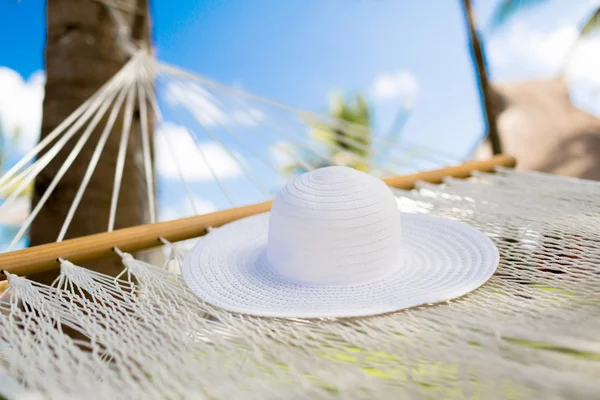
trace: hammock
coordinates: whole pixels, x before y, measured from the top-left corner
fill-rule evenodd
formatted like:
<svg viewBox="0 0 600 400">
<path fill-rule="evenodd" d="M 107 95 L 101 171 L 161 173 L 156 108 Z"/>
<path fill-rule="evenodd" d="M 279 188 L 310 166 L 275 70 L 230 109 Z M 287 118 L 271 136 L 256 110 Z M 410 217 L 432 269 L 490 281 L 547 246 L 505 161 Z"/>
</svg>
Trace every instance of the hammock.
<svg viewBox="0 0 600 400">
<path fill-rule="evenodd" d="M 296 160 L 308 171 L 325 162 L 338 166 L 348 160 L 333 157 L 306 134 L 315 124 L 345 131 L 344 140 L 360 148 L 359 134 L 364 128 L 325 116 L 299 111 L 158 62 L 140 51 L 122 70 L 0 179 L 0 188 L 19 182 L 17 188 L 1 207 L 8 210 L 20 191 L 76 136 L 78 142 L 10 245 L 17 246 L 30 225 L 105 113 L 109 118 L 56 243 L 6 253 L 0 257 L 0 268 L 5 270 L 9 286 L 0 297 L 0 395 L 9 398 L 161 399 L 166 398 L 473 398 L 598 398 L 600 391 L 600 283 L 599 183 L 512 170 L 512 159 L 505 157 L 401 177 L 398 167 L 411 162 L 394 144 L 374 138 L 376 157 L 360 159 L 393 188 L 403 212 L 433 214 L 467 222 L 488 235 L 500 249 L 501 262 L 497 273 L 479 290 L 453 301 L 370 318 L 305 320 L 271 319 L 231 314 L 198 300 L 181 278 L 180 267 L 186 250 L 177 242 L 186 239 L 201 240 L 204 233 L 233 220 L 268 210 L 274 191 L 263 174 L 255 173 L 234 149 L 244 148 L 273 172 L 272 179 L 282 170 L 264 155 L 276 140 L 283 139 L 313 156 Z M 267 202 L 245 206 L 230 192 L 190 128 L 190 139 L 198 144 L 198 157 L 233 208 L 210 214 L 157 223 L 154 191 L 147 191 L 151 225 L 114 230 L 123 167 L 134 104 L 139 103 L 146 185 L 153 188 L 147 119 L 148 106 L 162 123 L 161 101 L 155 96 L 161 80 L 177 82 L 176 98 L 215 146 L 219 146 Z M 120 109 L 125 109 L 107 233 L 67 240 L 63 240 Z M 117 279 L 76 265 L 110 255 L 119 254 L 125 267 Z M 161 244 L 169 255 L 163 265 L 152 265 L 133 257 L 130 253 Z M 51 286 L 26 279 L 27 274 L 59 267 L 60 275 Z M 218 118 L 225 104 L 240 121 L 255 117 L 253 124 L 237 124 L 245 130 L 241 133 Z M 199 97 L 205 107 L 213 107 L 212 120 L 195 113 Z M 446 155 L 430 151 L 423 153 L 443 166 L 450 163 Z M 241 147 L 250 134 L 262 147 Z M 184 187 L 186 172 L 178 168 Z M 45 148 L 44 155 L 31 162 Z"/>
</svg>

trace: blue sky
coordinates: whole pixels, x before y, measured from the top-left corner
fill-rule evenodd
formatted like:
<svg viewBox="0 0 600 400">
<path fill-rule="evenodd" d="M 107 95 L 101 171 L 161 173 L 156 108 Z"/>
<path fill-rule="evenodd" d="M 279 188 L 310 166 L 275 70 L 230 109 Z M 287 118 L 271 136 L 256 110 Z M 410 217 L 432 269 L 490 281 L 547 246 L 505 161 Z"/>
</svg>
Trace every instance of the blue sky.
<svg viewBox="0 0 600 400">
<path fill-rule="evenodd" d="M 153 0 L 153 40 L 159 58 L 227 84 L 241 85 L 247 90 L 296 107 L 326 112 L 328 93 L 335 89 L 349 93 L 360 91 L 369 94 L 369 88 L 379 75 L 408 71 L 416 80 L 418 87 L 415 108 L 402 134 L 406 139 L 463 157 L 483 132 L 482 119 L 459 1 L 332 0 L 244 1 L 178 1 Z M 14 69 L 26 78 L 43 68 L 44 24 L 44 1 L 0 1 L 0 65 Z M 560 26 L 577 22 L 593 2 L 581 0 L 554 0 L 519 15 L 490 40 L 496 40 L 516 25 L 543 34 L 551 34 Z M 548 74 L 540 60 L 501 60 L 497 69 L 491 57 L 492 76 L 499 79 L 519 79 Z M 381 131 L 387 131 L 404 99 L 400 96 L 383 101 L 372 99 L 376 128 Z M 479 23 L 484 29 L 497 0 L 474 1 Z"/>
<path fill-rule="evenodd" d="M 410 100 L 414 109 L 401 133 L 401 140 L 453 155 L 458 159 L 464 158 L 481 138 L 484 129 L 480 102 L 469 52 L 464 21 L 458 0 L 293 0 L 279 1 L 263 0 L 179 1 L 153 0 L 152 5 L 153 41 L 159 59 L 229 85 L 241 86 L 246 90 L 291 106 L 318 112 L 327 112 L 328 95 L 335 90 L 350 94 L 359 91 L 367 95 L 374 115 L 375 128 L 381 136 L 388 131 L 399 109 Z M 497 81 L 550 77 L 557 73 L 583 19 L 599 2 L 594 0 L 549 0 L 543 6 L 535 7 L 518 14 L 499 30 L 485 36 L 491 75 Z M 38 0 L 8 0 L 0 2 L 0 69 L 0 114 L 0 118 L 28 125 L 33 132 L 40 117 L 40 89 L 43 82 L 45 26 L 45 2 Z M 497 0 L 475 0 L 477 22 L 484 32 Z M 223 198 L 203 181 L 193 183 L 209 205 L 222 204 Z M 172 190 L 167 176 L 162 193 L 181 194 L 181 188 Z M 21 88 L 22 98 L 14 99 L 11 88 Z M 16 86 L 9 86 L 16 79 L 12 72 L 16 72 L 24 80 Z M 34 134 L 31 139 L 20 150 L 24 150 L 35 141 Z M 583 56 L 593 59 L 588 52 Z"/>
<path fill-rule="evenodd" d="M 481 119 L 471 65 L 467 51 L 464 27 L 458 2 L 429 0 L 416 2 L 379 1 L 375 7 L 371 1 L 275 1 L 249 1 L 199 2 L 186 8 L 185 14 L 166 2 L 157 2 L 154 8 L 155 34 L 158 57 L 225 83 L 240 84 L 247 90 L 296 107 L 326 112 L 328 93 L 333 90 L 369 92 L 369 88 L 378 75 L 404 70 L 410 72 L 419 83 L 418 104 L 406 128 L 412 139 L 429 144 L 440 140 L 443 147 L 450 146 L 453 153 L 461 155 L 481 132 Z M 399 97 L 373 105 L 378 130 L 388 128 L 403 99 Z M 459 128 L 470 133 L 450 138 L 449 132 Z M 436 8 L 437 17 L 431 19 L 431 11 Z"/>
<path fill-rule="evenodd" d="M 171 2 L 162 0 L 152 2 L 154 44 L 160 59 L 202 74 L 224 83 L 241 85 L 247 90 L 296 107 L 326 112 L 328 93 L 335 89 L 347 92 L 362 91 L 368 94 L 369 87 L 379 74 L 409 71 L 418 82 L 418 102 L 406 128 L 406 137 L 419 143 L 431 144 L 462 157 L 482 132 L 482 122 L 459 2 L 428 0 L 408 3 L 401 1 L 379 1 L 375 7 L 371 1 L 350 0 L 312 1 L 293 0 L 277 2 L 264 0 L 250 1 L 191 1 Z M 44 22 L 44 8 L 41 1 L 10 1 L 0 3 L 0 64 L 14 69 L 26 77 L 43 68 Z M 397 98 L 374 105 L 377 128 L 388 129 L 403 99 Z M 23 21 L 31 21 L 25 30 Z M 450 133 L 458 130 L 463 132 L 458 135 Z"/>
</svg>

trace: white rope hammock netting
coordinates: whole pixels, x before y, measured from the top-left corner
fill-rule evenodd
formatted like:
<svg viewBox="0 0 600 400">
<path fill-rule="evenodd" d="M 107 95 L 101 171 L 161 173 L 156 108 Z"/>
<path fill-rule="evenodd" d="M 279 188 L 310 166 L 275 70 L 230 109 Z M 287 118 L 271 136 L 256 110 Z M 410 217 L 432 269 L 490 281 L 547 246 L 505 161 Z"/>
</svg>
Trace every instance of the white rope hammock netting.
<svg viewBox="0 0 600 400">
<path fill-rule="evenodd" d="M 8 249 L 13 250 L 22 245 L 28 229 L 73 164 L 81 155 L 83 148 L 91 143 L 96 130 L 101 130 L 88 166 L 56 241 L 63 241 L 92 177 L 97 169 L 111 133 L 121 135 L 113 183 L 107 182 L 113 193 L 107 231 L 114 230 L 127 152 L 133 150 L 129 147 L 135 106 L 139 108 L 142 152 L 139 156 L 144 166 L 150 222 L 168 218 L 156 214 L 155 181 L 149 138 L 149 116 L 152 112 L 156 121 L 155 147 L 158 165 L 178 179 L 189 201 L 185 205 L 187 214 L 202 214 L 202 206 L 194 195 L 194 178 L 201 178 L 210 190 L 204 190 L 203 194 L 212 193 L 212 210 L 251 204 L 270 199 L 289 177 L 287 172 L 308 171 L 327 165 L 354 165 L 359 163 L 369 167 L 369 173 L 379 176 L 393 176 L 421 169 L 438 167 L 458 162 L 455 156 L 421 146 L 402 142 L 391 143 L 373 133 L 365 143 L 365 132 L 371 132 L 369 128 L 327 116 L 299 110 L 190 73 L 158 61 L 139 50 L 116 75 L 50 133 L 35 147 L 0 178 L 0 192 L 12 189 L 0 208 L 0 213 L 10 209 L 40 173 L 60 152 L 73 147 L 37 205 L 14 238 Z M 314 140 L 315 129 L 326 139 L 319 142 Z M 189 167 L 189 160 L 194 160 L 194 168 Z M 116 125 L 120 117 L 123 126 Z"/>
<path fill-rule="evenodd" d="M 117 279 L 62 261 L 59 278 L 49 287 L 8 273 L 9 286 L 0 299 L 0 395 L 9 399 L 84 398 L 88 399 L 241 398 L 375 398 L 594 399 L 600 396 L 600 193 L 599 183 L 499 168 L 495 174 L 479 173 L 469 180 L 448 179 L 443 185 L 419 184 L 415 191 L 394 190 L 403 212 L 431 214 L 467 222 L 490 237 L 500 250 L 500 265 L 494 277 L 473 293 L 449 302 L 370 318 L 302 320 L 260 318 L 230 314 L 198 300 L 179 274 L 185 249 L 165 241 L 168 261 L 155 267 L 122 252 L 124 271 Z M 320 118 L 323 123 L 344 125 L 325 116 L 306 114 L 230 89 L 138 55 L 79 111 L 75 112 L 46 144 L 56 143 L 32 164 L 39 147 L 0 180 L 0 185 L 9 185 L 17 178 L 31 181 L 60 150 L 59 146 L 82 128 L 81 141 L 99 113 L 109 113 L 124 107 L 126 117 L 138 100 L 142 111 L 148 103 L 160 124 L 162 103 L 153 95 L 163 82 L 175 82 L 175 96 L 190 112 L 182 121 L 192 134 L 195 126 L 237 164 L 258 194 L 236 198 L 199 149 L 199 159 L 233 206 L 269 199 L 286 178 L 265 154 L 272 144 L 282 139 L 313 154 L 314 158 L 302 158 L 306 171 L 318 167 L 318 161 L 341 164 L 308 138 L 307 123 Z M 384 176 L 400 174 L 404 152 L 379 139 L 381 155 L 365 159 L 375 175 Z M 237 125 L 238 131 L 219 119 L 221 109 L 254 111 L 236 114 L 239 120 L 258 118 L 261 123 Z M 107 230 L 113 230 L 124 156 L 119 156 L 113 188 L 113 200 Z M 206 120 L 206 113 L 194 116 L 198 97 L 207 100 L 203 107 L 214 107 L 213 120 Z M 148 188 L 153 180 L 147 139 L 143 141 Z M 36 212 L 35 207 L 12 244 L 19 244 Z M 264 164 L 250 169 L 245 160 L 252 154 Z M 148 191 L 152 222 L 156 221 L 154 193 Z M 428 152 L 441 165 L 449 162 L 445 155 Z M 58 241 L 63 239 L 70 223 L 68 216 Z M 128 116 L 121 133 L 128 135 Z M 96 168 L 92 157 L 89 175 Z M 360 128 L 346 125 L 349 133 Z M 14 200 L 9 197 L 2 207 Z"/>
</svg>

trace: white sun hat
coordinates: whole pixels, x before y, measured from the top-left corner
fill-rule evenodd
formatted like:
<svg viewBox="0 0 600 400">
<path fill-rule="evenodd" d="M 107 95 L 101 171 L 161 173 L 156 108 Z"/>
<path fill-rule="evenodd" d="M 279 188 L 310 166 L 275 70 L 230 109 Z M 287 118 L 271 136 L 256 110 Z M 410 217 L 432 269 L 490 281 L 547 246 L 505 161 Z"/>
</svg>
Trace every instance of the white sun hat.
<svg viewBox="0 0 600 400">
<path fill-rule="evenodd" d="M 270 212 L 241 219 L 218 228 L 199 240 L 186 256 L 182 270 L 183 276 L 191 290 L 205 302 L 231 312 L 257 316 L 297 318 L 354 317 L 387 313 L 421 305 L 447 301 L 469 293 L 483 284 L 494 274 L 499 260 L 498 250 L 489 238 L 467 224 L 434 216 L 402 213 L 390 188 L 380 179 L 348 167 L 335 166 L 318 169 L 302 175 L 286 184 L 274 199 Z"/>
</svg>

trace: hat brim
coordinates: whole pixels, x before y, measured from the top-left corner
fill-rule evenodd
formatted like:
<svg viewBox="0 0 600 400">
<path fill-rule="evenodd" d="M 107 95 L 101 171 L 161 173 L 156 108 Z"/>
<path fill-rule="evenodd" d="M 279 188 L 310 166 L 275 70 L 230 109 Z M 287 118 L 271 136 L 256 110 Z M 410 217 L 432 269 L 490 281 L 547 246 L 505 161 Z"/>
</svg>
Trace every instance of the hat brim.
<svg viewBox="0 0 600 400">
<path fill-rule="evenodd" d="M 205 302 L 234 313 L 268 317 L 299 318 L 324 318 L 357 317 L 387 313 L 421 305 L 443 302 L 462 296 L 478 288 L 492 276 L 498 265 L 499 257 L 497 248 L 488 237 L 467 224 L 428 215 L 403 214 L 402 219 L 401 262 L 395 271 L 379 281 L 359 285 L 319 286 L 290 283 L 269 268 L 265 257 L 269 212 L 236 221 L 217 229 L 199 240 L 185 257 L 182 274 L 190 289 Z"/>
</svg>

